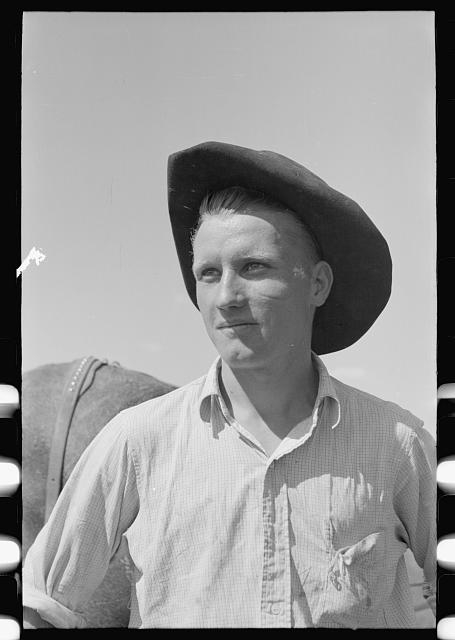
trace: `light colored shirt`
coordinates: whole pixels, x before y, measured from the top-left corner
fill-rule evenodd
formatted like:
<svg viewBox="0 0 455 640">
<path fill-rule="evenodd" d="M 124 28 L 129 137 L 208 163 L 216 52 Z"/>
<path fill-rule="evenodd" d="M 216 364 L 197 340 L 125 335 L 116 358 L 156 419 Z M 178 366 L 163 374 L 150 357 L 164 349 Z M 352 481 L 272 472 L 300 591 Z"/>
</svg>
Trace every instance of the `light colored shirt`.
<svg viewBox="0 0 455 640">
<path fill-rule="evenodd" d="M 83 627 L 85 623 L 80 611 L 102 579 L 124 536 L 127 542 L 132 568 L 130 628 L 197 627 L 414 627 L 416 623 L 403 552 L 409 547 L 433 590 L 436 576 L 436 482 L 423 446 L 422 421 L 400 407 L 331 379 L 319 357 L 313 356 L 319 375 L 318 392 L 312 416 L 292 430 L 269 457 L 255 438 L 229 415 L 219 389 L 219 358 L 205 376 L 170 393 L 121 412 L 95 437 L 74 468 L 48 521 L 27 554 L 23 572 L 23 602 L 57 627 Z"/>
</svg>

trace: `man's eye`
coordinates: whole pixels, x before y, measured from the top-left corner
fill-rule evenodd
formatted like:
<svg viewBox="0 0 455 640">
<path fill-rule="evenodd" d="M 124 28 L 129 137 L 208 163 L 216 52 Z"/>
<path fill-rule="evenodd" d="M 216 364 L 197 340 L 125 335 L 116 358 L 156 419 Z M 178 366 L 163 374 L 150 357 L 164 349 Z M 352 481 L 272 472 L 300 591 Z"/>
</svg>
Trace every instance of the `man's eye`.
<svg viewBox="0 0 455 640">
<path fill-rule="evenodd" d="M 254 262 L 250 262 L 245 267 L 248 272 L 254 272 L 259 271 L 265 268 L 265 265 L 262 263 Z"/>
<path fill-rule="evenodd" d="M 209 268 L 202 270 L 200 273 L 199 279 L 205 281 L 212 281 L 218 277 L 218 270 L 214 268 Z"/>
</svg>

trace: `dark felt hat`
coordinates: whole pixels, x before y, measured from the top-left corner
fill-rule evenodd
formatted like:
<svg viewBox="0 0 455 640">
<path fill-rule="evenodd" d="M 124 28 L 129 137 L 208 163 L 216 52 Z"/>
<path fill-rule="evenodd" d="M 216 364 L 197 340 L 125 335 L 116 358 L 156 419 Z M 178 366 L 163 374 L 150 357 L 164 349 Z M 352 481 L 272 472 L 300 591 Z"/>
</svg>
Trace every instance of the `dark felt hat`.
<svg viewBox="0 0 455 640">
<path fill-rule="evenodd" d="M 233 186 L 240 186 L 265 193 L 294 211 L 312 231 L 322 251 L 322 256 L 332 267 L 334 278 L 332 289 L 325 304 L 316 310 L 313 329 L 312 349 L 319 355 L 344 349 L 357 341 L 373 324 L 387 303 L 391 292 L 392 264 L 387 242 L 365 212 L 352 200 L 334 189 L 302 165 L 280 154 L 270 151 L 258 151 L 230 144 L 209 141 L 170 155 L 168 163 L 168 198 L 170 217 L 178 255 L 186 287 L 192 301 L 197 307 L 195 278 L 192 273 L 191 233 L 197 222 L 200 203 L 207 193 Z"/>
</svg>

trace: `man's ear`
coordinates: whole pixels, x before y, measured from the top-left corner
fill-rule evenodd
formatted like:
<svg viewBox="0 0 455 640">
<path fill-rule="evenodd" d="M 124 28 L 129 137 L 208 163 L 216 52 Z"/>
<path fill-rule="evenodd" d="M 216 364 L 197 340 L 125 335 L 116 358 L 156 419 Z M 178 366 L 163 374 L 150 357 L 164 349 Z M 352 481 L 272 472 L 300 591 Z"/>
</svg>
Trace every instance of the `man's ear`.
<svg viewBox="0 0 455 640">
<path fill-rule="evenodd" d="M 312 282 L 313 302 L 316 307 L 319 307 L 323 305 L 328 297 L 333 283 L 333 273 L 329 264 L 324 261 L 319 261 L 314 267 L 312 273 Z"/>
</svg>

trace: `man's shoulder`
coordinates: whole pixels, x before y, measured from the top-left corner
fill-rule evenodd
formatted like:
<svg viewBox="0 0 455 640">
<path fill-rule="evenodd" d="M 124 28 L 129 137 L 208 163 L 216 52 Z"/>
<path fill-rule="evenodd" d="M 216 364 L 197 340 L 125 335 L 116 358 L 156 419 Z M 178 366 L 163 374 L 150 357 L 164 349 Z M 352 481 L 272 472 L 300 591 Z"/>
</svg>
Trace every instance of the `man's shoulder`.
<svg viewBox="0 0 455 640">
<path fill-rule="evenodd" d="M 152 398 L 134 406 L 123 410 L 122 415 L 130 420 L 137 421 L 147 420 L 152 416 L 163 416 L 170 413 L 173 414 L 178 412 L 180 408 L 198 401 L 206 377 L 205 375 L 184 385 L 157 397 Z"/>
<path fill-rule="evenodd" d="M 333 383 L 343 410 L 353 418 L 357 417 L 363 424 L 370 424 L 375 427 L 379 425 L 385 427 L 388 425 L 393 428 L 398 432 L 404 431 L 407 433 L 412 432 L 420 437 L 423 430 L 423 421 L 407 409 L 392 401 L 381 398 L 365 391 L 349 385 L 334 378 L 331 379 Z"/>
<path fill-rule="evenodd" d="M 409 454 L 413 446 L 421 447 L 424 452 L 431 467 L 436 468 L 436 443 L 434 438 L 424 426 L 424 422 L 410 411 L 391 401 L 386 400 L 332 378 L 341 406 L 350 425 L 356 425 L 359 433 L 364 434 L 366 429 L 371 437 L 373 433 L 378 436 L 382 444 L 388 442 L 391 447 L 396 449 L 395 453 L 401 452 Z"/>
<path fill-rule="evenodd" d="M 206 376 L 203 376 L 160 396 L 152 398 L 134 406 L 123 410 L 118 414 L 118 418 L 123 424 L 123 430 L 131 442 L 137 436 L 148 434 L 165 432 L 169 435 L 182 421 L 182 416 L 194 415 L 199 403 L 202 389 Z"/>
</svg>

